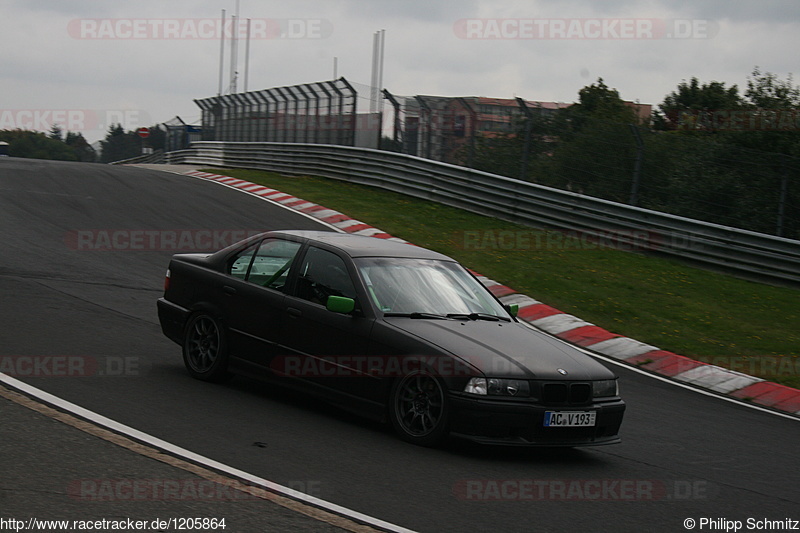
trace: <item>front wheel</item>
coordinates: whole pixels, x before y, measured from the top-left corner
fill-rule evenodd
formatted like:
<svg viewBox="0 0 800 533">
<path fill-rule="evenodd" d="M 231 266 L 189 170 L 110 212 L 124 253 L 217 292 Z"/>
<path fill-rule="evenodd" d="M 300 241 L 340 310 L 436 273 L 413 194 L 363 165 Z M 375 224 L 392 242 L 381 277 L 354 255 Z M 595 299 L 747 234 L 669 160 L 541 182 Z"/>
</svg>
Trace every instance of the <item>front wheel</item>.
<svg viewBox="0 0 800 533">
<path fill-rule="evenodd" d="M 222 330 L 217 320 L 207 314 L 198 314 L 189 321 L 185 333 L 183 347 L 183 359 L 188 372 L 194 378 L 205 381 L 214 382 L 222 382 L 228 377 L 227 366 L 228 361 L 227 348 Z"/>
<path fill-rule="evenodd" d="M 389 411 L 389 417 L 396 432 L 403 440 L 422 446 L 434 446 L 440 444 L 448 434 L 449 428 L 449 404 L 446 390 L 441 380 L 433 374 L 421 369 L 412 372 L 395 381 L 390 392 Z"/>
</svg>

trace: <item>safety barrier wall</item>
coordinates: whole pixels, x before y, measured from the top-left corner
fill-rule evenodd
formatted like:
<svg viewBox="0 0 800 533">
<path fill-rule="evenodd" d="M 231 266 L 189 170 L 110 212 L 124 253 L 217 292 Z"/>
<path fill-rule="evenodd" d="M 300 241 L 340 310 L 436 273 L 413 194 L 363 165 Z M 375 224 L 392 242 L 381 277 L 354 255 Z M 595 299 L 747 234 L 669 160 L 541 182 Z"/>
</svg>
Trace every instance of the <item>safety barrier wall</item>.
<svg viewBox="0 0 800 533">
<path fill-rule="evenodd" d="M 165 154 L 167 163 L 185 163 L 207 166 L 266 170 L 291 175 L 314 175 L 382 188 L 534 227 L 569 231 L 596 242 L 614 242 L 618 247 L 652 252 L 695 262 L 741 275 L 768 281 L 800 284 L 800 241 L 772 236 L 617 203 L 488 173 L 398 153 L 345 146 L 291 143 L 256 143 L 204 141 L 193 143 L 189 149 Z"/>
</svg>

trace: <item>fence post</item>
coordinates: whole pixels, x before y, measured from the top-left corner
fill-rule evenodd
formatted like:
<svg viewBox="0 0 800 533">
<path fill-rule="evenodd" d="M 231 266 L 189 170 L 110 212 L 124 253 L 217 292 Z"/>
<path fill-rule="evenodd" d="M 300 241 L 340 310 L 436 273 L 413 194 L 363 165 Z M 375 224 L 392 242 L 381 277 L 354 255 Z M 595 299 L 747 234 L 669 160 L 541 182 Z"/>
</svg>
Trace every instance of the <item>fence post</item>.
<svg viewBox="0 0 800 533">
<path fill-rule="evenodd" d="M 784 155 L 782 159 L 782 171 L 778 209 L 776 228 L 776 235 L 783 238 L 786 206 L 788 200 L 789 184 L 789 173 L 788 168 L 787 159 Z"/>
<path fill-rule="evenodd" d="M 473 168 L 474 164 L 475 146 L 475 139 L 477 124 L 477 116 L 474 110 L 464 97 L 457 97 L 456 99 L 465 109 L 470 117 L 468 147 L 466 167 Z M 467 128 L 465 123 L 465 125 L 465 135 Z"/>
<path fill-rule="evenodd" d="M 527 181 L 528 164 L 533 116 L 525 101 L 521 98 L 517 97 L 516 100 L 521 109 L 526 116 L 524 141 L 521 165 L 519 179 L 522 180 Z"/>
<path fill-rule="evenodd" d="M 639 197 L 639 191 L 641 176 L 641 168 L 643 156 L 643 142 L 638 128 L 633 124 L 628 124 L 635 138 L 637 146 L 637 153 L 634 166 L 634 170 L 630 196 L 628 204 L 636 207 L 638 205 Z"/>
</svg>

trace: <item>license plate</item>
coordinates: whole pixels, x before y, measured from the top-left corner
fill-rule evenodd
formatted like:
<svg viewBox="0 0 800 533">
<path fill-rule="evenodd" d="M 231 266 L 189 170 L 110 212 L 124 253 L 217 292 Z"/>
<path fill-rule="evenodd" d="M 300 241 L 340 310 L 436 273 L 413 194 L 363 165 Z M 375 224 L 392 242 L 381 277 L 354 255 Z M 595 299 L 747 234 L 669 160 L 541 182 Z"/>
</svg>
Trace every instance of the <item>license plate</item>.
<svg viewBox="0 0 800 533">
<path fill-rule="evenodd" d="M 546 411 L 544 418 L 544 427 L 578 427 L 595 426 L 596 418 L 596 411 L 586 412 L 570 412 Z"/>
</svg>

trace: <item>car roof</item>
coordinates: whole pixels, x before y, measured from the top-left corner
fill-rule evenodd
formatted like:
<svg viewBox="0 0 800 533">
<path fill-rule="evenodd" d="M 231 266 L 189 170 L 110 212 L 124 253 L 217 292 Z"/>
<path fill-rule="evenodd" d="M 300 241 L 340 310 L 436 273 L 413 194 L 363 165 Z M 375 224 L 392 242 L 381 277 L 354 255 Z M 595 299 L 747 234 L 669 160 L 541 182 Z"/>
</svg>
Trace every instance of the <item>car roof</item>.
<svg viewBox="0 0 800 533">
<path fill-rule="evenodd" d="M 294 236 L 329 245 L 342 251 L 351 257 L 397 257 L 455 261 L 454 259 L 434 251 L 406 243 L 385 239 L 353 234 L 323 231 L 299 230 L 282 230 L 269 232 L 269 235 L 277 236 L 281 235 Z"/>
</svg>

